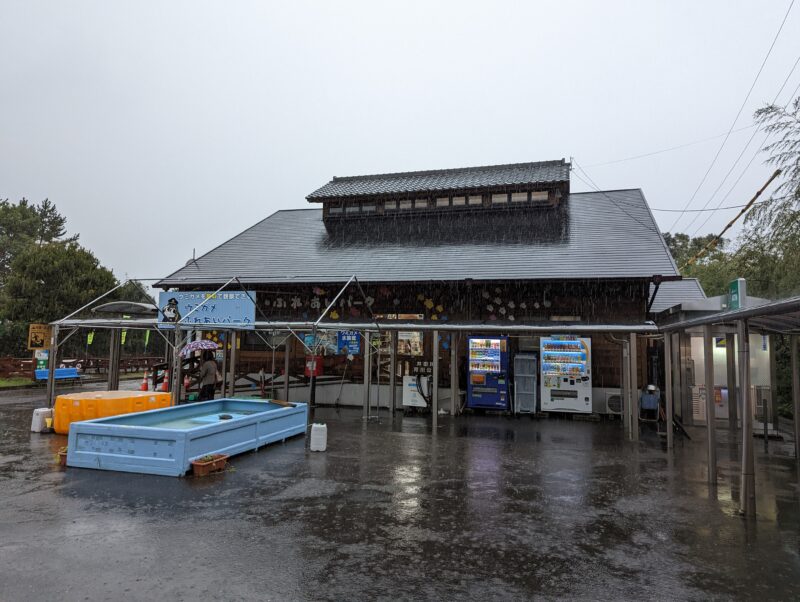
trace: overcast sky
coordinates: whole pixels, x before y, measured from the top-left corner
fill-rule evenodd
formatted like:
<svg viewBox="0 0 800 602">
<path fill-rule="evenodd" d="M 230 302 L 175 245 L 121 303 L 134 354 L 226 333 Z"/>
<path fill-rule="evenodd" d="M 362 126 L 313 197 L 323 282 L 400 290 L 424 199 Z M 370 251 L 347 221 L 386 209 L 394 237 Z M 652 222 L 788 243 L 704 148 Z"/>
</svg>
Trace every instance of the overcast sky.
<svg viewBox="0 0 800 602">
<path fill-rule="evenodd" d="M 153 2 L 0 0 L 0 198 L 51 199 L 68 218 L 68 228 L 120 277 L 162 277 L 183 264 L 196 248 L 198 256 L 279 209 L 306 207 L 305 196 L 335 176 L 506 163 L 575 157 L 601 189 L 642 188 L 652 208 L 683 208 L 696 189 L 722 141 L 721 137 L 675 151 L 608 165 L 597 165 L 727 133 L 784 17 L 790 1 L 479 2 Z M 755 108 L 773 99 L 800 54 L 800 5 L 794 7 L 736 126 L 749 126 Z M 751 129 L 733 133 L 691 207 L 705 205 L 752 133 Z M 758 156 L 723 205 L 745 203 L 772 171 Z M 715 208 L 764 137 L 758 133 L 738 166 L 708 206 Z M 718 231 L 736 210 L 716 212 L 701 232 Z M 799 65 L 778 100 L 785 102 L 800 83 Z M 669 230 L 678 214 L 655 212 L 661 229 Z M 677 229 L 686 229 L 694 214 L 683 217 Z M 573 176 L 573 191 L 589 188 Z M 705 218 L 705 214 L 687 229 L 691 234 Z M 280 240 L 267 242 L 280 253 Z"/>
</svg>

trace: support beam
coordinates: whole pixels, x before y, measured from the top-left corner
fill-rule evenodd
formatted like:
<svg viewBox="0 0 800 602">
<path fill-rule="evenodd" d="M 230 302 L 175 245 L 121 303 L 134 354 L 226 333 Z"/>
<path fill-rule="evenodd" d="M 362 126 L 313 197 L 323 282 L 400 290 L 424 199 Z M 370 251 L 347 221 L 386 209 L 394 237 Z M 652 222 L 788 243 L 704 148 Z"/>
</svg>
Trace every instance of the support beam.
<svg viewBox="0 0 800 602">
<path fill-rule="evenodd" d="M 793 416 L 795 441 L 795 453 L 796 459 L 800 464 L 800 335 L 791 335 L 790 339 L 791 351 L 792 381 Z"/>
<path fill-rule="evenodd" d="M 631 396 L 632 401 L 631 406 L 631 420 L 630 439 L 637 442 L 639 438 L 639 431 L 638 408 L 639 404 L 638 387 L 638 370 L 637 347 L 637 335 L 631 332 L 630 337 L 629 359 L 630 361 L 629 376 Z"/>
<path fill-rule="evenodd" d="M 109 361 L 107 376 L 107 386 L 108 390 L 119 390 L 119 366 L 121 347 L 121 331 L 117 329 L 110 330 Z"/>
<path fill-rule="evenodd" d="M 235 396 L 236 376 L 238 365 L 238 352 L 237 348 L 239 340 L 239 335 L 238 331 L 231 331 L 230 336 L 230 343 L 231 347 L 230 354 L 230 372 L 228 396 L 233 397 Z"/>
<path fill-rule="evenodd" d="M 776 434 L 778 431 L 778 403 L 777 386 L 778 382 L 777 371 L 777 366 L 775 338 L 776 335 L 768 334 L 768 340 L 770 379 L 770 408 L 769 417 L 771 417 Z M 765 435 L 764 439 L 765 443 L 765 447 L 768 447 L 769 438 Z M 764 431 L 768 433 L 768 425 Z M 765 411 L 765 420 L 767 420 L 766 413 Z"/>
<path fill-rule="evenodd" d="M 450 377 L 451 399 L 451 406 L 450 413 L 452 417 L 455 417 L 460 406 L 460 399 L 457 357 L 459 337 L 458 333 L 451 333 L 450 337 Z"/>
<path fill-rule="evenodd" d="M 666 332 L 664 339 L 665 378 L 666 416 L 665 422 L 666 424 L 666 437 L 668 451 L 674 448 L 674 437 L 673 420 L 674 416 L 673 379 L 672 368 L 673 370 L 672 353 L 672 332 Z"/>
<path fill-rule="evenodd" d="M 708 324 L 703 326 L 705 389 L 705 399 L 707 434 L 707 458 L 708 468 L 707 477 L 709 483 L 715 485 L 717 481 L 716 438 L 715 394 L 714 377 L 713 336 L 713 326 Z"/>
<path fill-rule="evenodd" d="M 629 369 L 630 371 L 629 352 L 629 344 L 626 339 L 622 344 L 621 388 L 623 403 L 622 421 L 624 434 L 626 438 L 630 437 L 632 399 L 630 392 Z"/>
<path fill-rule="evenodd" d="M 438 410 L 439 406 L 438 391 L 439 361 L 439 337 L 438 330 L 432 331 L 432 347 L 433 353 L 432 360 L 431 393 L 432 427 L 435 432 L 438 427 Z"/>
<path fill-rule="evenodd" d="M 740 489 L 740 512 L 748 517 L 755 517 L 755 500 L 754 458 L 752 421 L 753 415 L 750 398 L 750 368 L 749 329 L 747 320 L 740 320 L 737 324 L 737 329 L 739 365 L 739 376 L 741 404 L 742 444 L 741 480 Z"/>
<path fill-rule="evenodd" d="M 48 357 L 47 401 L 50 408 L 54 407 L 55 395 L 55 370 L 57 366 L 58 343 L 59 329 L 59 325 L 52 325 Z"/>
<path fill-rule="evenodd" d="M 224 399 L 227 395 L 229 377 L 228 379 L 228 344 L 230 341 L 230 331 L 224 331 L 224 341 L 222 346 L 223 354 L 222 369 L 221 373 L 222 377 L 222 382 L 220 386 L 220 396 Z"/>
<path fill-rule="evenodd" d="M 369 331 L 364 331 L 363 335 L 364 339 L 363 344 L 364 369 L 363 384 L 363 407 L 362 416 L 365 420 L 369 418 L 370 390 L 371 362 L 371 354 L 370 335 Z"/>
<path fill-rule="evenodd" d="M 290 364 L 291 347 L 293 343 L 293 337 L 286 337 L 284 348 L 284 369 L 283 400 L 289 402 Z"/>
<path fill-rule="evenodd" d="M 396 409 L 396 399 L 397 395 L 396 386 L 396 373 L 397 353 L 398 335 L 396 331 L 390 331 L 390 359 L 389 374 L 390 396 L 390 416 L 393 416 Z"/>
<path fill-rule="evenodd" d="M 737 389 L 736 368 L 736 338 L 734 333 L 728 333 L 726 336 L 726 370 L 727 376 L 726 381 L 728 393 L 729 430 L 734 434 L 738 426 L 738 413 L 739 397 Z"/>
<path fill-rule="evenodd" d="M 175 344 L 173 349 L 170 376 L 171 374 L 171 382 L 172 404 L 177 406 L 180 402 L 182 397 L 181 393 L 182 381 L 182 361 L 180 353 L 183 346 L 182 336 L 182 332 L 176 325 L 175 336 Z"/>
</svg>

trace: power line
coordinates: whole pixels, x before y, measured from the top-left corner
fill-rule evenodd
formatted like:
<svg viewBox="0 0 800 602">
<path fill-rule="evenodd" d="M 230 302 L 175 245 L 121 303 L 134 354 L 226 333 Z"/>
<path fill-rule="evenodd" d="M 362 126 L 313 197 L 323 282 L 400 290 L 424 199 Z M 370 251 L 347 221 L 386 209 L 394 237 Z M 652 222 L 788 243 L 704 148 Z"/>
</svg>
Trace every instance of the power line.
<svg viewBox="0 0 800 602">
<path fill-rule="evenodd" d="M 745 207 L 747 204 L 742 204 L 738 205 L 733 205 L 722 207 L 718 207 L 714 209 L 701 209 L 685 210 L 686 213 L 692 213 L 713 212 L 719 210 L 735 209 Z M 679 212 L 684 211 L 679 209 L 664 209 L 654 208 L 650 207 L 652 211 L 665 212 Z M 756 203 L 756 205 L 764 203 L 765 201 L 760 202 L 762 203 Z"/>
<path fill-rule="evenodd" d="M 703 256 L 707 251 L 713 248 L 717 245 L 724 235 L 735 223 L 739 219 L 748 212 L 751 207 L 762 193 L 769 186 L 772 181 L 780 175 L 781 170 L 777 169 L 762 187 L 745 206 L 725 227 L 720 233 L 711 240 L 696 254 L 683 265 L 679 271 L 681 271 Z"/>
<path fill-rule="evenodd" d="M 596 192 L 601 194 L 619 209 L 623 213 L 647 229 L 661 236 L 661 232 L 656 228 L 643 222 L 629 213 L 619 205 L 617 201 L 611 197 L 604 191 L 601 190 L 588 174 L 577 162 L 573 157 L 571 161 L 585 175 L 589 182 L 581 176 L 573 169 L 573 173 L 582 181 Z"/>
<path fill-rule="evenodd" d="M 703 207 L 704 210 L 717 194 L 736 167 L 744 154 L 747 150 L 759 130 L 754 130 L 750 137 L 728 171 Z M 800 61 L 800 54 L 774 97 L 771 104 L 775 103 L 790 79 Z M 713 211 L 707 218 L 695 231 L 691 236 L 695 236 L 700 229 L 706 224 L 713 214 Z M 698 215 L 694 217 L 685 228 L 687 231 L 696 220 Z M 763 146 L 763 142 L 756 150 L 756 156 Z M 720 206 L 727 196 L 727 195 L 719 201 Z M 747 167 L 753 162 L 751 161 Z"/>
<path fill-rule="evenodd" d="M 745 97 L 728 131 L 715 155 L 697 187 L 692 195 L 683 208 L 688 209 L 694 199 L 710 173 L 735 126 L 755 86 L 772 51 L 786 21 L 795 1 L 796 0 L 792 0 L 777 32 Z M 668 229 L 672 231 L 683 215 L 682 212 Z"/>
<path fill-rule="evenodd" d="M 725 201 L 741 180 L 757 156 L 765 146 L 771 133 L 767 133 L 762 141 L 757 147 L 755 152 L 742 171 L 737 179 L 724 196 L 720 200 L 716 209 Z M 773 99 L 772 104 L 774 105 L 800 61 L 800 55 L 798 58 L 778 91 Z M 755 130 L 752 135 L 718 188 L 719 189 L 738 163 L 758 130 Z M 693 237 L 706 225 L 713 215 L 713 210 L 697 228 L 692 235 Z M 786 109 L 795 97 L 795 93 L 800 87 L 800 83 L 789 98 L 783 108 Z M 693 218 L 689 225 L 694 222 Z"/>
<path fill-rule="evenodd" d="M 592 164 L 585 166 L 588 168 L 598 167 L 630 161 L 648 157 L 685 148 L 717 139 L 726 135 L 724 132 L 707 138 L 659 150 L 605 162 Z M 757 126 L 755 123 L 735 130 L 732 133 L 737 133 Z"/>
</svg>

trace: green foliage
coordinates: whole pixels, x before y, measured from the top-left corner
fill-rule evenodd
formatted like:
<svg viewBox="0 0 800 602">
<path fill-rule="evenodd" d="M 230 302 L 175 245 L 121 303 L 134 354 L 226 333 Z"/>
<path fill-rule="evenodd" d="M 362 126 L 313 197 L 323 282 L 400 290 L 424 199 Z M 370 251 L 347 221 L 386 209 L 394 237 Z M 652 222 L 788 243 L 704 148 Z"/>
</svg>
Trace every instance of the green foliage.
<svg viewBox="0 0 800 602">
<path fill-rule="evenodd" d="M 4 312 L 8 320 L 23 322 L 49 322 L 63 317 L 116 285 L 116 279 L 110 271 L 102 267 L 94 255 L 74 242 L 56 242 L 29 246 L 17 255 L 11 265 L 11 271 L 4 288 Z"/>
<path fill-rule="evenodd" d="M 77 240 L 77 235 L 64 240 L 66 218 L 59 214 L 54 204 L 47 199 L 37 206 L 24 198 L 15 204 L 11 203 L 6 199 L 0 201 L 0 287 L 2 287 L 9 274 L 13 260 L 21 252 L 32 244 L 43 244 L 52 242 L 62 239 L 66 242 L 73 242 Z"/>
</svg>

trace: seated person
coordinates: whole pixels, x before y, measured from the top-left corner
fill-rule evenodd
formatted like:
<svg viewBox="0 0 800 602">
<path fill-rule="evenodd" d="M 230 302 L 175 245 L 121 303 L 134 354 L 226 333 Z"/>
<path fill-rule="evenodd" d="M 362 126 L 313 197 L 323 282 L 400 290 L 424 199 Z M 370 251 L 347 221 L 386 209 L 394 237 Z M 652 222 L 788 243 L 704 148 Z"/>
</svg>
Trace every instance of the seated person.
<svg viewBox="0 0 800 602">
<path fill-rule="evenodd" d="M 639 403 L 639 415 L 640 419 L 653 421 L 657 419 L 660 399 L 660 395 L 655 385 L 650 384 L 642 394 Z"/>
</svg>

